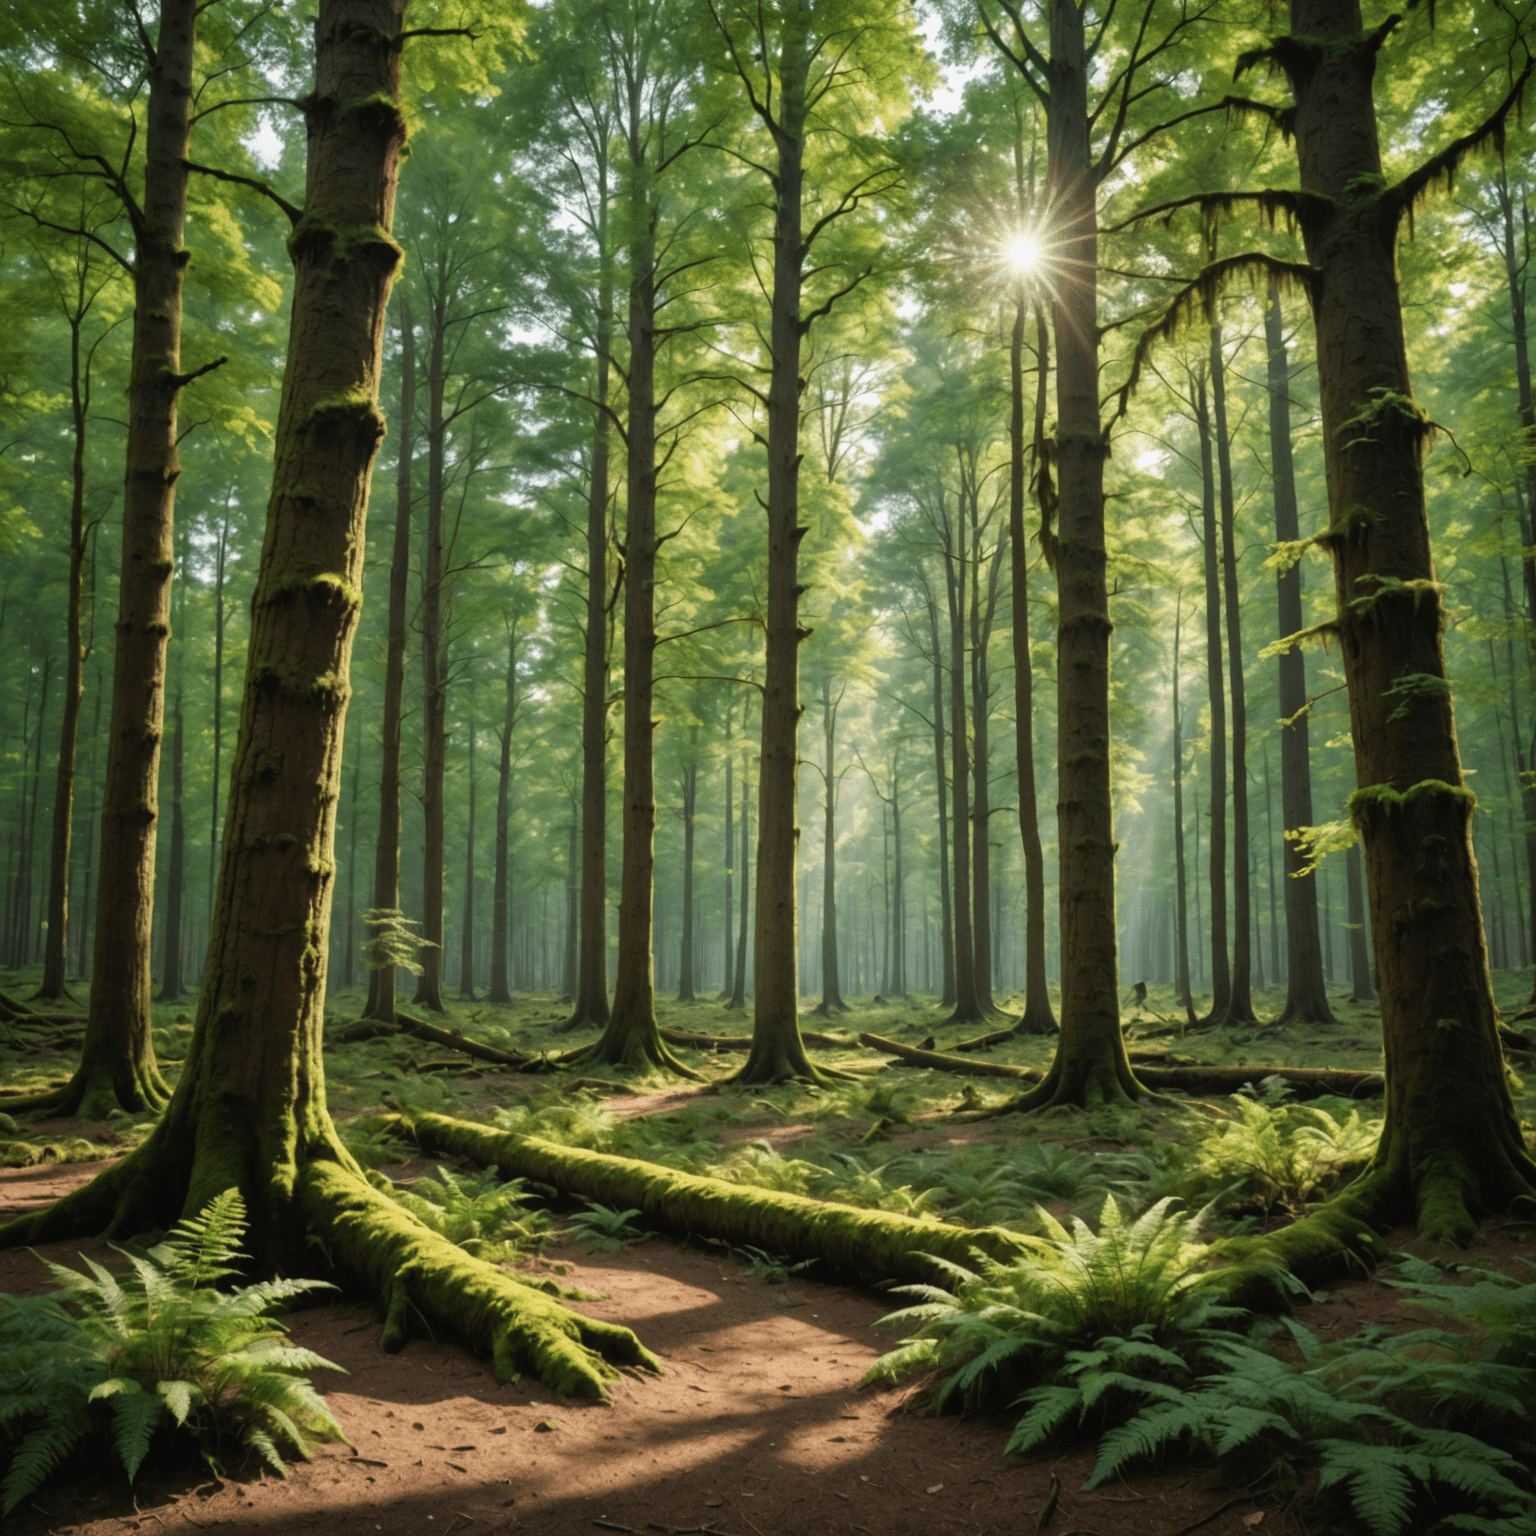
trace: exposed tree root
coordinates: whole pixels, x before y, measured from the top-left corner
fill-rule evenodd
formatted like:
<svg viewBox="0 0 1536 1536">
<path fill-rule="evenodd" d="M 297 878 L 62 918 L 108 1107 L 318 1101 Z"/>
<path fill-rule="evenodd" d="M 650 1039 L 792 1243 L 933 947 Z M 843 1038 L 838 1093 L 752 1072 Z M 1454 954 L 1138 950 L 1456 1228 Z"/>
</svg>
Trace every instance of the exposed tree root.
<svg viewBox="0 0 1536 1536">
<path fill-rule="evenodd" d="M 1383 1079 L 1379 1073 L 1265 1066 L 1138 1066 L 1136 1076 L 1147 1089 L 1204 1094 L 1229 1094 L 1277 1075 L 1290 1084 L 1298 1099 L 1328 1094 L 1367 1098 L 1383 1091 Z M 860 1043 L 914 1064 L 963 1075 L 1007 1078 L 1047 1086 L 1053 1072 L 995 1062 L 977 1061 L 913 1047 L 868 1033 L 859 1035 Z M 1022 1098 L 1009 1108 L 1039 1108 L 1041 1103 L 1026 1104 Z"/>
<path fill-rule="evenodd" d="M 318 1236 L 334 1267 L 359 1278 L 385 1309 L 384 1348 L 403 1346 L 413 1311 L 437 1331 L 456 1335 L 491 1354 L 499 1381 L 527 1369 L 560 1394 L 604 1398 L 616 1365 L 660 1369 L 629 1329 L 584 1318 L 436 1234 L 369 1184 L 323 1115 L 311 1122 L 294 1166 L 256 1169 L 248 1165 L 239 1107 L 233 1104 L 221 1135 L 195 1135 L 198 1126 L 187 1123 L 187 1097 L 169 1111 L 146 1142 L 62 1201 L 0 1227 L 0 1248 L 90 1236 L 119 1237 L 170 1223 L 231 1184 L 243 1185 L 253 1218 L 249 1245 L 263 1267 L 295 1270 L 307 1262 L 306 1230 Z"/>
<path fill-rule="evenodd" d="M 114 1062 L 88 1050 L 68 1083 L 56 1090 L 14 1098 L 0 1098 L 0 1107 L 7 1112 L 45 1112 L 52 1117 L 76 1117 L 88 1120 L 100 1120 L 119 1110 L 135 1113 L 159 1111 L 168 1104 L 172 1091 L 163 1079 L 152 1056 L 147 1063 L 127 1058 Z"/>
<path fill-rule="evenodd" d="M 745 1086 L 768 1086 L 792 1082 L 799 1082 L 821 1086 L 852 1080 L 853 1075 L 830 1067 L 821 1067 L 811 1062 L 805 1050 L 805 1038 L 796 1027 L 791 1029 L 754 1030 L 746 1063 L 725 1082 Z"/>
<path fill-rule="evenodd" d="M 636 1071 L 663 1070 L 692 1081 L 703 1082 L 706 1078 L 686 1065 L 668 1049 L 653 1013 L 628 1018 L 616 1007 L 598 1041 L 563 1054 L 558 1060 L 561 1064 L 590 1066 L 605 1065 Z"/>
<path fill-rule="evenodd" d="M 951 1283 L 933 1261 L 934 1257 L 972 1266 L 976 1250 L 1005 1263 L 1028 1251 L 1022 1239 L 1000 1228 L 969 1229 L 878 1211 L 871 1211 L 677 1171 L 630 1158 L 566 1147 L 540 1138 L 504 1133 L 482 1125 L 427 1113 L 408 1123 L 424 1152 L 464 1156 L 483 1165 L 495 1165 L 503 1175 L 532 1178 L 568 1194 L 641 1211 L 650 1222 L 678 1236 L 701 1235 L 803 1259 L 819 1259 L 836 1271 L 870 1282 L 893 1279 Z"/>
</svg>

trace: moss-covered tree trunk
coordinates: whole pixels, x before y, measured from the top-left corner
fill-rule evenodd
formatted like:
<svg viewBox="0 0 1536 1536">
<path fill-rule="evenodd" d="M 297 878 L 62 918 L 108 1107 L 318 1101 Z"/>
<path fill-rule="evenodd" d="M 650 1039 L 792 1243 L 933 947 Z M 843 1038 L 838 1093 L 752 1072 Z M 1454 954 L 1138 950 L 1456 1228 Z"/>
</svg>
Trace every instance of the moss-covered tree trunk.
<svg viewBox="0 0 1536 1536">
<path fill-rule="evenodd" d="M 379 780 L 379 817 L 375 856 L 373 908 L 385 912 L 399 909 L 402 729 L 413 493 L 412 468 L 416 385 L 415 374 L 415 333 L 407 298 L 402 292 L 397 301 L 400 338 L 395 521 L 389 581 Z M 393 1023 L 396 1011 L 396 967 L 392 964 L 370 968 L 369 993 L 362 1017 Z"/>
<path fill-rule="evenodd" d="M 1113 826 L 1109 752 L 1109 620 L 1103 471 L 1107 445 L 1100 414 L 1097 301 L 1098 173 L 1089 147 L 1088 70 L 1083 15 L 1074 0 L 1049 0 L 1048 201 L 1056 231 L 1051 253 L 1057 396 L 1057 530 L 1053 542 L 1057 587 L 1058 846 L 1060 850 L 1061 1020 L 1056 1056 L 1044 1082 L 1017 1102 L 1022 1110 L 1064 1103 L 1122 1102 L 1145 1092 L 1132 1073 L 1120 1027 Z"/>
<path fill-rule="evenodd" d="M 1025 869 L 1025 1004 L 1016 1032 L 1035 1035 L 1052 1033 L 1057 1029 L 1046 975 L 1044 856 L 1039 829 L 1033 734 L 1033 663 L 1029 630 L 1028 547 L 1025 526 L 1025 405 L 1023 372 L 1027 303 L 1022 289 L 1017 297 L 1010 341 L 1010 450 L 1009 531 L 1012 637 L 1015 689 L 1015 736 L 1019 818 Z M 1044 342 L 1047 333 L 1042 319 L 1036 358 L 1042 404 L 1048 376 Z"/>
<path fill-rule="evenodd" d="M 695 1002 L 695 958 L 694 863 L 697 789 L 697 762 L 691 761 L 684 767 L 682 785 L 684 842 L 683 859 L 683 908 L 679 954 L 679 1002 Z"/>
<path fill-rule="evenodd" d="M 1339 654 L 1348 686 L 1357 781 L 1350 810 L 1362 839 L 1381 996 L 1387 1115 L 1372 1166 L 1354 1187 L 1318 1217 L 1270 1244 L 1286 1259 L 1316 1251 L 1318 1228 L 1333 1245 L 1357 1246 L 1367 1224 L 1413 1218 L 1425 1237 L 1458 1244 L 1471 1238 L 1478 1213 L 1536 1200 L 1536 1171 L 1511 1101 L 1497 1033 L 1470 832 L 1474 797 L 1463 781 L 1442 647 L 1444 608 L 1431 553 L 1422 463 L 1430 428 L 1412 396 L 1395 257 L 1405 212 L 1474 144 L 1499 133 L 1531 71 L 1479 130 L 1394 185 L 1384 183 L 1372 97 L 1378 56 L 1399 17 L 1366 34 L 1356 0 L 1291 0 L 1291 35 L 1272 45 L 1296 98 L 1293 125 L 1305 201 L 1300 223 L 1310 264 L 1330 513 L 1327 545 L 1334 564 Z"/>
<path fill-rule="evenodd" d="M 498 783 L 494 830 L 494 855 L 490 978 L 488 1001 L 501 1004 L 511 1004 L 509 957 L 509 874 L 509 827 L 512 780 L 512 737 L 518 710 L 518 630 L 515 618 L 509 628 L 504 712 L 501 730 L 498 735 Z"/>
<path fill-rule="evenodd" d="M 185 853 L 184 792 L 184 750 L 185 736 L 181 689 L 179 681 L 172 714 L 171 775 L 172 779 L 171 816 L 162 953 L 161 1001 L 175 1001 L 185 991 L 182 970 Z"/>
<path fill-rule="evenodd" d="M 401 252 L 390 235 L 397 170 L 406 131 L 399 96 L 404 0 L 322 0 L 317 21 L 315 86 L 306 103 L 309 154 L 305 205 L 290 240 L 295 286 L 266 531 L 252 606 L 252 624 L 210 954 L 190 1051 L 174 1096 L 151 1136 L 135 1151 L 59 1204 L 0 1228 L 0 1242 L 11 1244 L 165 1226 L 232 1186 L 242 1191 L 252 1220 L 246 1245 L 262 1268 L 294 1274 L 315 1263 L 314 1237 L 337 1266 L 360 1276 L 388 1306 L 385 1345 L 403 1344 L 410 1316 L 491 1350 L 501 1379 L 530 1368 L 559 1390 L 600 1396 L 614 1373 L 601 1356 L 642 1366 L 654 1363 L 627 1330 L 581 1318 L 427 1230 L 371 1185 L 341 1143 L 326 1107 L 321 1047 L 327 934 L 350 655 L 361 597 L 369 473 L 385 425 L 376 398 L 385 308 Z"/>
<path fill-rule="evenodd" d="M 1284 905 L 1287 946 L 1285 1006 L 1277 1022 L 1335 1023 L 1323 975 L 1315 873 L 1302 873 L 1306 860 L 1297 841 L 1287 836 L 1283 850 Z M 1278 284 L 1271 283 L 1265 313 L 1269 429 L 1276 541 L 1295 544 L 1300 535 L 1291 434 L 1290 374 Z M 1293 647 L 1277 657 L 1279 710 L 1282 723 L 1280 743 L 1282 820 L 1287 834 L 1313 823 L 1305 659 L 1301 650 Z M 1277 575 L 1278 636 L 1298 634 L 1304 626 L 1302 596 L 1302 562 L 1298 560 Z"/>
<path fill-rule="evenodd" d="M 175 489 L 179 478 L 177 401 L 187 379 L 180 371 L 182 292 L 188 253 L 184 247 L 197 3 L 193 0 L 162 0 L 159 27 L 148 62 L 143 202 L 128 210 L 134 234 L 134 324 L 129 386 L 122 546 L 107 759 L 104 778 L 91 991 L 82 1057 L 73 1079 L 50 1106 L 58 1113 L 100 1116 L 117 1107 L 135 1111 L 161 1107 L 169 1092 L 155 1061 L 151 1032 L 151 953 L 160 750 L 164 719 L 166 654 L 169 635 Z"/>
</svg>

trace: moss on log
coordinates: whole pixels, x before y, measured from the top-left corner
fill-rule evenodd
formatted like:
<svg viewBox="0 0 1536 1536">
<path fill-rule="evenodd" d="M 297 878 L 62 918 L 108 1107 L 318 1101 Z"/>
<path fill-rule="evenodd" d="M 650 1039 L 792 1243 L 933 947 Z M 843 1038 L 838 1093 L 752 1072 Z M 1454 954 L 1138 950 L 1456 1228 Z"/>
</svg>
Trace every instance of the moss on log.
<svg viewBox="0 0 1536 1536">
<path fill-rule="evenodd" d="M 409 1122 L 417 1141 L 428 1153 L 461 1155 L 483 1165 L 495 1165 L 505 1177 L 533 1178 L 567 1194 L 641 1212 L 651 1223 L 678 1236 L 703 1235 L 735 1245 L 751 1245 L 799 1260 L 818 1259 L 836 1271 L 870 1283 L 892 1280 L 950 1283 L 933 1258 L 971 1266 L 977 1252 L 1004 1263 L 1027 1253 L 1024 1239 L 1001 1228 L 972 1229 L 848 1206 L 672 1170 L 653 1163 L 565 1146 L 435 1114 L 424 1114 Z"/>
</svg>

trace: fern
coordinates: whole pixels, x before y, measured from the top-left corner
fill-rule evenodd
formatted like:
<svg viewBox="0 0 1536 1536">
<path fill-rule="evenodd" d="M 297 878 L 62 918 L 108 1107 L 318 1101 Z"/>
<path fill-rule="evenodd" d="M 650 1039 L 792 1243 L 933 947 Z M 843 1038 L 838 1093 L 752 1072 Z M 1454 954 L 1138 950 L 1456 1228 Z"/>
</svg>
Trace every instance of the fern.
<svg viewBox="0 0 1536 1536">
<path fill-rule="evenodd" d="M 519 1263 L 540 1249 L 551 1234 L 551 1220 L 544 1212 L 527 1208 L 528 1195 L 523 1180 L 501 1181 L 494 1165 L 476 1177 L 455 1174 L 438 1166 L 435 1179 L 420 1179 L 408 1188 L 398 1189 L 379 1179 L 396 1201 L 429 1227 L 478 1258 Z"/>
<path fill-rule="evenodd" d="M 930 1286 L 902 1286 L 897 1293 L 917 1298 L 918 1304 L 880 1319 L 884 1326 L 911 1326 L 915 1339 L 934 1345 L 926 1351 L 903 1349 L 877 1362 L 865 1381 L 888 1381 L 919 1364 L 949 1372 L 934 1392 L 937 1409 L 956 1402 L 968 1412 L 1013 1395 L 1023 1383 L 1050 1379 L 1064 1369 L 1070 1378 L 1078 1350 L 1120 1346 L 1144 1368 L 1175 1340 L 1199 1336 L 1243 1314 L 1216 1306 L 1196 1288 L 1208 1247 L 1197 1238 L 1205 1212 L 1191 1216 L 1174 1211 L 1172 1199 L 1163 1199 L 1131 1222 L 1112 1194 L 1105 1198 L 1097 1234 L 1076 1217 L 1068 1228 L 1037 1207 L 1042 1236 L 1026 1238 L 1029 1255 L 1009 1265 L 982 1260 L 977 1271 L 941 1264 L 955 1282 L 953 1293 Z"/>
<path fill-rule="evenodd" d="M 276 1280 L 222 1291 L 218 1285 L 236 1275 L 246 1214 L 238 1192 L 231 1189 L 176 1226 L 163 1242 L 142 1255 L 118 1249 L 129 1265 L 121 1278 L 88 1258 L 84 1273 L 44 1259 L 60 1289 L 47 1298 L 0 1297 L 0 1429 L 14 1446 L 0 1489 L 0 1506 L 7 1512 L 38 1488 L 85 1436 L 109 1419 L 112 1443 L 131 1481 L 165 1422 L 194 1434 L 211 1456 L 225 1433 L 235 1433 L 281 1474 L 281 1448 L 307 1457 L 311 1439 L 344 1439 L 343 1432 L 304 1373 L 337 1367 L 310 1351 L 289 1346 L 270 1312 L 282 1301 L 325 1286 L 322 1282 Z"/>
</svg>

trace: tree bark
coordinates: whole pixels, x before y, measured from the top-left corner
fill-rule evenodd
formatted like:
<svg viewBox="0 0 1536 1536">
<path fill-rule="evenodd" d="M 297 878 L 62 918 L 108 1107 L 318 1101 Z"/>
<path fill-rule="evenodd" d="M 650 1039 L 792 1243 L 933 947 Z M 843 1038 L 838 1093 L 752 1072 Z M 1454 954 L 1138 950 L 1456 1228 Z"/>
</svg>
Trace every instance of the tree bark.
<svg viewBox="0 0 1536 1536">
<path fill-rule="evenodd" d="M 1057 583 L 1058 803 L 1061 921 L 1061 1023 L 1056 1055 L 1045 1081 L 1017 1102 L 1025 1110 L 1061 1103 L 1122 1102 L 1145 1095 L 1130 1067 L 1120 1026 L 1113 827 L 1109 750 L 1109 654 L 1112 625 L 1108 610 L 1103 474 L 1107 443 L 1100 416 L 1097 299 L 1097 175 L 1089 146 L 1088 73 L 1083 14 L 1074 0 L 1049 0 L 1048 203 L 1056 226 L 1051 263 L 1061 273 L 1052 302 L 1057 359 L 1057 531 L 1053 543 Z"/>
<path fill-rule="evenodd" d="M 684 838 L 683 867 L 683 913 L 679 952 L 679 978 L 678 999 L 680 1003 L 696 1002 L 694 971 L 695 967 L 694 856 L 697 789 L 697 762 L 691 760 L 684 768 L 682 786 Z"/>
<path fill-rule="evenodd" d="M 946 732 L 944 722 L 944 672 L 939 634 L 936 602 L 925 584 L 924 594 L 929 624 L 932 663 L 933 721 L 940 877 L 942 978 L 941 1007 L 954 1007 L 958 995 L 956 975 L 953 915 L 949 869 L 949 836 L 948 775 L 945 760 Z"/>
<path fill-rule="evenodd" d="M 214 659 L 211 709 L 212 759 L 210 791 L 209 847 L 207 875 L 207 894 L 210 921 L 212 902 L 216 891 L 220 834 L 220 797 L 222 778 L 223 685 L 225 637 L 225 594 L 229 525 L 227 514 L 221 523 L 215 559 L 214 621 Z"/>
<path fill-rule="evenodd" d="M 445 568 L 446 422 L 445 418 L 447 291 L 441 282 L 429 295 L 427 314 L 427 518 L 423 582 L 421 644 L 423 675 L 422 737 L 423 776 L 422 781 L 423 844 L 420 972 L 412 1003 L 439 1013 L 446 1011 L 442 999 L 446 833 L 445 783 L 447 746 L 446 701 L 448 678 L 447 644 L 444 628 Z"/>
<path fill-rule="evenodd" d="M 1043 850 L 1039 827 L 1033 736 L 1033 667 L 1029 628 L 1028 551 L 1024 520 L 1025 482 L 1025 421 L 1022 365 L 1027 305 L 1022 290 L 1017 298 L 1010 347 L 1010 472 L 1009 529 L 1012 637 L 1015 683 L 1015 734 L 1019 816 L 1025 871 L 1025 1005 L 1015 1032 L 1028 1035 L 1053 1034 L 1057 1027 L 1048 987 L 1045 954 L 1045 895 Z M 1048 377 L 1045 324 L 1042 316 L 1038 331 L 1037 364 L 1041 416 Z"/>
<path fill-rule="evenodd" d="M 1000 537 L 987 561 L 987 583 L 984 597 L 981 582 L 982 557 L 978 500 L 980 487 L 972 486 L 972 506 L 970 634 L 970 683 L 972 703 L 973 772 L 972 825 L 972 902 L 974 941 L 974 982 L 978 1009 L 985 1018 L 997 1012 L 992 990 L 994 966 L 990 861 L 990 748 L 989 725 L 991 697 L 989 652 L 998 599 L 1000 567 L 1006 543 Z"/>
<path fill-rule="evenodd" d="M 122 553 L 107 760 L 104 777 L 91 992 L 82 1058 L 74 1076 L 52 1105 L 55 1112 L 97 1118 L 114 1108 L 136 1111 L 161 1108 L 170 1092 L 156 1065 L 151 1032 L 151 953 L 159 766 L 174 554 L 174 496 L 179 475 L 177 401 L 186 380 L 180 372 L 182 295 L 188 252 L 183 248 L 190 144 L 194 42 L 198 7 L 194 0 L 163 0 L 153 57 L 148 61 L 143 206 L 133 213 L 135 304 L 130 372 Z"/>
<path fill-rule="evenodd" d="M 1184 827 L 1182 712 L 1180 702 L 1182 592 L 1176 612 L 1172 674 L 1173 788 L 1176 889 L 1176 963 L 1175 982 L 1177 997 L 1190 1024 L 1196 1023 L 1190 980 L 1187 910 L 1187 878 Z"/>
<path fill-rule="evenodd" d="M 387 1306 L 385 1347 L 400 1348 L 413 1313 L 490 1351 L 503 1381 L 528 1368 L 561 1392 L 602 1396 L 615 1372 L 600 1359 L 655 1365 L 629 1331 L 578 1317 L 426 1229 L 370 1185 L 339 1139 L 326 1108 L 320 1052 L 337 799 L 351 647 L 360 600 L 369 469 L 385 424 L 376 402 L 385 305 L 401 252 L 388 233 L 405 120 L 398 101 L 404 0 L 322 0 L 316 27 L 316 82 L 305 106 L 310 148 L 306 203 L 290 245 L 296 270 L 287 368 L 275 442 L 273 487 L 257 584 L 210 957 L 189 1055 L 168 1109 L 146 1142 L 66 1200 L 0 1228 L 0 1243 L 36 1242 L 97 1232 L 129 1233 L 197 1213 L 221 1190 L 240 1188 L 250 1220 L 245 1246 L 260 1271 L 300 1274 L 312 1263 L 312 1233 L 338 1269 L 354 1272 Z"/>
<path fill-rule="evenodd" d="M 1202 476 L 1202 518 L 1206 611 L 1207 685 L 1210 717 L 1208 866 L 1210 895 L 1210 936 L 1212 1001 L 1208 1019 L 1220 1022 L 1228 1015 L 1232 994 L 1228 932 L 1226 806 L 1227 800 L 1226 695 L 1221 635 L 1221 576 L 1213 438 L 1205 372 L 1196 377 L 1196 421 L 1199 439 Z"/>
<path fill-rule="evenodd" d="M 173 711 L 171 819 L 162 964 L 162 979 L 159 1001 L 174 1001 L 183 994 L 182 961 L 185 854 L 185 831 L 183 811 L 184 771 L 184 721 L 181 690 L 179 683 Z"/>
<path fill-rule="evenodd" d="M 468 752 L 467 756 L 468 796 L 463 908 L 461 918 L 460 969 L 459 999 L 474 1002 L 474 935 L 475 913 L 474 895 L 476 811 L 475 756 L 475 725 L 472 713 L 468 722 Z"/>
<path fill-rule="evenodd" d="M 385 912 L 399 910 L 402 726 L 413 497 L 412 476 L 416 382 L 415 375 L 415 333 L 407 298 L 402 291 L 397 300 L 400 335 L 400 377 L 395 522 L 389 585 L 386 650 L 381 730 L 379 811 L 372 907 Z M 392 1022 L 397 1012 L 395 966 L 370 967 L 369 995 L 362 1017 Z"/>
<path fill-rule="evenodd" d="M 1473 1236 L 1476 1214 L 1536 1198 L 1536 1163 L 1525 1146 L 1512 1102 L 1498 1038 L 1470 835 L 1474 798 L 1463 781 L 1442 647 L 1444 608 L 1432 561 L 1421 467 L 1429 426 L 1412 400 L 1395 257 L 1400 223 L 1420 188 L 1412 175 L 1397 187 L 1384 184 L 1372 97 L 1377 54 L 1398 18 L 1366 34 L 1356 0 L 1291 0 L 1291 35 L 1274 46 L 1296 99 L 1293 123 L 1302 189 L 1312 196 L 1301 218 L 1316 331 L 1330 516 L 1326 542 L 1334 564 L 1339 648 L 1349 692 L 1357 781 L 1350 809 L 1362 841 L 1381 998 L 1387 1092 L 1383 1134 L 1370 1167 L 1351 1189 L 1314 1218 L 1265 1241 L 1265 1252 L 1302 1264 L 1367 1244 L 1375 1223 L 1413 1217 L 1423 1237 L 1462 1245 Z"/>
<path fill-rule="evenodd" d="M 831 697 L 830 678 L 824 677 L 821 684 L 824 752 L 823 768 L 824 802 L 822 930 L 821 934 L 822 998 L 815 1012 L 822 1017 L 849 1010 L 841 992 L 837 922 L 836 879 L 836 840 L 835 817 L 838 780 L 834 770 L 836 719 L 842 693 L 835 702 Z"/>
<path fill-rule="evenodd" d="M 800 313 L 807 250 L 802 211 L 810 42 L 809 0 L 787 0 L 781 13 L 777 100 L 768 125 L 775 145 L 773 268 L 769 336 L 770 372 L 767 402 L 768 538 L 766 629 L 759 782 L 755 928 L 753 1048 L 736 1080 L 753 1085 L 797 1078 L 824 1082 L 828 1075 L 811 1063 L 801 1039 L 798 1020 L 797 851 L 797 787 L 799 702 L 799 648 L 806 634 L 799 622 L 798 547 L 807 529 L 799 523 L 801 349 L 807 326 Z"/>
<path fill-rule="evenodd" d="M 1296 1021 L 1326 1024 L 1337 1022 L 1327 997 L 1319 930 L 1315 873 L 1301 873 L 1306 860 L 1296 840 L 1284 839 L 1283 863 L 1287 944 L 1287 998 L 1278 1023 Z M 1274 517 L 1277 542 L 1294 542 L 1300 538 L 1290 427 L 1290 376 L 1278 286 L 1271 283 L 1265 315 L 1270 446 L 1274 492 Z M 1280 747 L 1282 821 L 1286 834 L 1313 824 L 1305 657 L 1295 647 L 1278 656 L 1278 696 L 1282 724 Z M 1281 638 L 1304 628 L 1302 571 L 1300 560 L 1277 576 L 1278 627 Z"/>
<path fill-rule="evenodd" d="M 975 938 L 972 921 L 971 819 L 970 796 L 970 748 L 966 718 L 965 564 L 964 501 L 962 494 L 956 519 L 959 527 L 947 526 L 942 529 L 947 614 L 949 622 L 950 783 L 952 792 L 954 952 L 956 1001 L 947 1023 L 978 1023 L 985 1018 L 977 994 Z"/>
<path fill-rule="evenodd" d="M 1351 846 L 1346 855 L 1346 871 L 1351 981 L 1351 1002 L 1370 1004 L 1378 1001 L 1377 992 L 1372 979 L 1369 946 L 1365 927 L 1366 915 L 1360 852 L 1358 844 Z"/>
<path fill-rule="evenodd" d="M 89 266 L 82 256 L 74 310 L 69 314 L 71 361 L 70 387 L 73 445 L 71 469 L 70 556 L 66 602 L 66 656 L 63 704 L 51 829 L 49 882 L 43 974 L 36 998 L 58 1000 L 67 997 L 66 977 L 70 912 L 71 852 L 79 717 L 83 693 L 83 669 L 86 651 L 82 631 L 83 582 L 87 535 L 84 513 L 86 471 L 85 458 L 91 387 L 89 357 L 82 357 L 81 331 L 88 305 L 84 287 Z"/>
<path fill-rule="evenodd" d="M 748 949 L 749 887 L 748 877 L 750 848 L 749 833 L 750 776 L 748 770 L 748 760 L 744 755 L 742 771 L 740 830 L 739 908 L 736 956 L 732 991 L 729 1003 L 731 1009 L 744 1009 L 746 994 L 746 973 Z"/>
<path fill-rule="evenodd" d="M 515 622 L 509 629 L 505 708 L 502 729 L 499 735 L 498 785 L 495 825 L 490 985 L 488 1002 L 506 1005 L 512 1002 L 509 961 L 510 923 L 510 888 L 509 823 L 512 782 L 511 745 L 518 707 L 517 674 L 517 629 Z"/>
<path fill-rule="evenodd" d="M 1210 333 L 1211 398 L 1221 514 L 1221 553 L 1231 701 L 1232 801 L 1232 962 L 1230 999 L 1222 1020 L 1229 1024 L 1256 1024 L 1251 994 L 1253 943 L 1250 821 L 1246 753 L 1246 701 L 1241 632 L 1241 604 L 1237 565 L 1236 516 L 1225 386 L 1226 362 L 1220 323 L 1214 323 Z"/>
<path fill-rule="evenodd" d="M 612 344 L 613 266 L 607 238 L 607 158 L 600 152 L 599 204 L 597 238 L 599 261 L 595 399 L 591 472 L 587 511 L 587 581 L 583 668 L 580 947 L 575 1003 L 563 1029 L 606 1024 L 609 1018 L 607 951 L 607 846 L 606 842 L 609 655 L 608 581 L 608 515 L 610 464 L 610 424 L 608 414 Z"/>
<path fill-rule="evenodd" d="M 723 945 L 722 986 L 717 1001 L 728 1002 L 734 992 L 733 894 L 734 858 L 734 797 L 733 760 L 730 749 L 732 739 L 729 725 L 730 717 L 727 713 L 727 744 L 725 762 L 724 870 Z"/>
<path fill-rule="evenodd" d="M 626 510 L 623 587 L 623 775 L 622 856 L 617 965 L 611 1014 L 601 1037 L 576 1060 L 635 1068 L 662 1067 L 696 1078 L 664 1045 L 656 1027 L 653 940 L 655 796 L 654 791 L 654 702 L 657 456 L 657 408 L 655 386 L 657 339 L 657 191 L 642 72 L 629 70 L 624 129 L 628 151 L 630 260 L 627 324 L 629 348 Z"/>
</svg>

